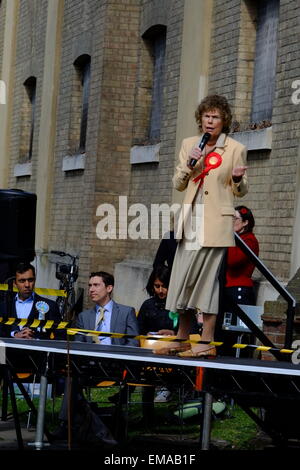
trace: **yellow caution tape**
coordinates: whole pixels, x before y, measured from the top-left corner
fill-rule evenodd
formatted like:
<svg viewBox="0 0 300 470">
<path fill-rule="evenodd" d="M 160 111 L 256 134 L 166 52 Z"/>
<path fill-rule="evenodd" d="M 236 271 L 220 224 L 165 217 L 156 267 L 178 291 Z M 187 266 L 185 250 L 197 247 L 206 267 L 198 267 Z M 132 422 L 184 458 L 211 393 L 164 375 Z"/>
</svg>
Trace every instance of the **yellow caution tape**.
<svg viewBox="0 0 300 470">
<path fill-rule="evenodd" d="M 65 290 L 57 289 L 39 288 L 35 288 L 34 290 L 38 295 L 55 296 L 63 297 L 67 297 L 67 294 Z"/>
<path fill-rule="evenodd" d="M 259 346 L 258 345 L 257 350 L 262 351 L 268 351 L 272 348 L 271 347 L 263 346 Z"/>
<path fill-rule="evenodd" d="M 34 322 L 30 324 L 30 327 L 35 328 L 37 328 L 40 324 L 40 320 L 36 319 L 33 321 Z"/>
<path fill-rule="evenodd" d="M 66 333 L 69 335 L 83 334 L 89 336 L 99 336 L 115 338 L 127 338 L 139 340 L 149 340 L 173 342 L 182 343 L 203 344 L 210 346 L 221 346 L 226 343 L 213 341 L 209 342 L 200 340 L 193 340 L 191 339 L 183 340 L 175 338 L 170 339 L 170 337 L 160 337 L 144 335 L 133 335 L 110 332 L 112 333 L 76 328 L 72 327 L 71 322 L 64 321 L 57 323 L 52 320 L 42 320 L 34 319 L 34 321 L 28 321 L 28 319 L 12 318 L 6 319 L 0 316 L 0 323 L 10 326 L 15 324 L 19 326 L 24 326 L 28 325 L 29 327 L 36 328 L 40 326 L 44 329 L 60 329 L 58 330 L 66 329 Z M 266 346 L 260 345 L 262 346 L 240 343 L 235 343 L 230 347 L 237 349 L 253 348 L 257 351 L 278 351 L 283 354 L 291 354 L 297 350 L 295 349 L 289 349 Z"/>
<path fill-rule="evenodd" d="M 67 334 L 70 335 L 76 335 L 78 332 L 78 330 L 68 329 L 67 330 Z"/>
<path fill-rule="evenodd" d="M 238 349 L 243 349 L 247 347 L 249 345 L 245 344 L 241 344 L 237 343 L 232 346 L 232 347 Z"/>
<path fill-rule="evenodd" d="M 66 329 L 69 324 L 69 322 L 60 322 L 56 328 L 59 329 Z"/>
<path fill-rule="evenodd" d="M 65 290 L 57 289 L 39 288 L 35 288 L 34 291 L 35 292 L 39 295 L 54 296 L 66 297 L 67 295 L 66 291 Z M 7 291 L 8 289 L 8 284 L 0 284 L 0 291 Z M 19 292 L 18 291 L 16 287 L 13 287 L 13 291 L 15 292 Z"/>
</svg>

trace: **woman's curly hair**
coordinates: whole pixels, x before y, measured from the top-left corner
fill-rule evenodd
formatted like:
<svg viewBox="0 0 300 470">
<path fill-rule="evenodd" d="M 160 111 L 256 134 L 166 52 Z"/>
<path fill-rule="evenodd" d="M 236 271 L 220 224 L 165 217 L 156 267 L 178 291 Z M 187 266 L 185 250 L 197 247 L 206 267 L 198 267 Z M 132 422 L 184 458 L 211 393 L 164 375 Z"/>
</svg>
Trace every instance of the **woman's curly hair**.
<svg viewBox="0 0 300 470">
<path fill-rule="evenodd" d="M 216 109 L 220 111 L 223 122 L 223 127 L 222 132 L 227 134 L 229 133 L 232 120 L 232 115 L 230 107 L 227 100 L 224 96 L 216 95 L 209 95 L 201 101 L 196 110 L 195 115 L 196 121 L 198 125 L 200 131 L 202 131 L 202 116 L 205 112 L 212 111 Z"/>
</svg>

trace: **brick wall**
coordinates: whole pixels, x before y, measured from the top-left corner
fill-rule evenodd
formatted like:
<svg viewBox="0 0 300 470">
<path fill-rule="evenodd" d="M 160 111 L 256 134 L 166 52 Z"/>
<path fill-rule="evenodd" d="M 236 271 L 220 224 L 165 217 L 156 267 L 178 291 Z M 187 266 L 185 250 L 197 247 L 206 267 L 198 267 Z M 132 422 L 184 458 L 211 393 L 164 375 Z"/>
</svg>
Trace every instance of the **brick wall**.
<svg viewBox="0 0 300 470">
<path fill-rule="evenodd" d="M 216 93 L 225 95 L 230 103 L 234 103 L 237 84 L 236 72 L 238 65 L 239 41 L 240 32 L 239 27 L 241 19 L 241 0 L 216 0 L 214 3 L 211 37 L 211 55 L 209 75 L 210 75 L 209 86 L 209 93 Z"/>
<path fill-rule="evenodd" d="M 94 194 L 97 168 L 100 110 L 101 83 L 103 58 L 103 39 L 104 35 L 106 2 L 89 1 L 85 2 L 66 0 L 64 6 L 61 60 L 59 65 L 60 69 L 60 85 L 57 112 L 57 123 L 52 206 L 52 213 L 50 229 L 50 249 L 59 249 L 80 255 L 80 274 L 85 286 L 92 246 L 90 240 L 92 229 Z M 73 154 L 70 125 L 72 125 L 72 98 L 73 84 L 77 73 L 73 64 L 76 59 L 83 54 L 89 54 L 91 58 L 91 72 L 89 118 L 87 133 L 86 163 L 85 170 L 77 170 L 66 172 L 62 172 L 62 163 L 65 156 Z"/>
<path fill-rule="evenodd" d="M 88 273 L 92 270 L 102 270 L 113 271 L 114 263 L 124 259 L 127 248 L 127 240 L 99 240 L 96 236 L 96 226 L 99 219 L 96 215 L 97 207 L 104 203 L 118 207 L 118 195 L 127 194 L 130 174 L 129 160 L 132 130 L 132 123 L 137 55 L 137 37 L 139 26 L 139 3 L 135 0 L 126 0 L 122 2 L 113 0 L 100 2 L 96 1 L 65 1 L 64 22 L 69 28 L 64 28 L 61 64 L 61 84 L 58 111 L 55 180 L 53 194 L 53 215 L 51 227 L 51 247 L 64 249 L 71 252 L 77 252 L 80 256 L 80 280 L 85 286 Z M 91 55 L 91 74 L 88 124 L 86 150 L 86 162 L 84 171 L 62 172 L 62 160 L 71 150 L 68 142 L 71 106 L 71 85 L 74 60 L 82 53 Z"/>
<path fill-rule="evenodd" d="M 46 26 L 47 12 L 47 0 L 42 0 L 39 2 L 20 2 L 19 13 L 19 19 L 17 29 L 17 35 L 15 77 L 15 84 L 13 100 L 13 112 L 11 138 L 11 150 L 10 167 L 9 186 L 31 192 L 35 192 L 36 184 L 37 152 L 37 146 L 38 142 L 42 84 Z M 35 126 L 33 140 L 32 175 L 17 178 L 13 176 L 14 166 L 20 162 L 20 153 L 22 146 L 21 140 L 22 116 L 21 110 L 24 104 L 24 81 L 31 76 L 35 76 L 37 80 L 36 99 Z"/>
<path fill-rule="evenodd" d="M 240 8 L 239 34 L 237 67 L 236 72 L 236 81 L 234 109 L 235 120 L 239 122 L 242 127 L 248 124 L 250 120 L 251 109 L 252 105 L 253 76 L 255 52 L 256 30 L 256 14 L 257 12 L 256 3 L 251 0 L 248 0 L 241 2 Z"/>
<path fill-rule="evenodd" d="M 148 28 L 153 25 L 161 22 L 167 26 L 165 70 L 164 105 L 162 110 L 160 159 L 159 163 L 149 163 L 134 165 L 131 170 L 130 203 L 140 202 L 150 208 L 150 202 L 155 204 L 171 203 L 172 187 L 171 181 L 174 169 L 175 157 L 176 127 L 180 70 L 182 26 L 184 2 L 180 0 L 173 0 L 168 2 L 169 7 L 163 13 L 159 8 L 151 10 L 150 6 L 156 7 L 158 2 L 145 2 L 145 9 L 142 13 L 142 25 Z M 160 240 L 138 240 L 131 244 L 128 256 L 133 259 L 143 259 L 152 263 L 154 254 Z M 150 232 L 150 217 L 149 219 L 149 234 Z"/>
<path fill-rule="evenodd" d="M 298 169 L 298 153 L 300 130 L 300 106 L 292 104 L 291 99 L 292 91 L 291 84 L 296 77 L 300 78 L 300 51 L 299 47 L 300 33 L 300 15 L 298 2 L 293 0 L 284 0 L 280 2 L 279 41 L 275 97 L 273 112 L 273 132 L 274 143 L 270 161 L 271 174 L 269 179 L 271 191 L 269 212 L 264 214 L 265 218 L 265 225 L 271 227 L 268 240 L 269 244 L 266 255 L 270 268 L 282 278 L 287 279 L 289 275 L 291 252 L 291 245 L 294 220 L 296 191 L 300 189 L 296 188 L 296 177 Z"/>
<path fill-rule="evenodd" d="M 271 152 L 256 151 L 248 153 L 248 170 L 250 189 L 243 202 L 253 209 L 256 221 L 255 231 L 260 243 L 260 256 L 270 269 L 282 280 L 287 280 L 289 276 L 295 206 L 297 165 L 299 138 L 299 118 L 300 106 L 291 105 L 291 82 L 300 76 L 299 43 L 299 11 L 295 0 L 280 1 L 278 40 L 278 50 L 275 93 L 273 104 L 273 143 Z M 253 72 L 253 51 L 255 36 L 254 24 L 255 12 L 251 7 L 251 2 L 230 1 L 216 0 L 214 11 L 214 23 L 212 41 L 210 77 L 211 75 L 209 91 L 224 94 L 233 105 L 234 117 L 243 126 L 250 122 L 250 106 L 251 84 Z M 245 49 L 247 41 L 248 31 L 251 36 L 248 40 L 249 48 Z M 243 69 L 248 72 L 246 78 Z M 240 29 L 233 26 L 239 25 Z M 245 82 L 243 86 L 243 75 Z"/>
<path fill-rule="evenodd" d="M 98 144 L 98 161 L 96 177 L 96 188 L 94 204 L 94 215 L 99 204 L 104 203 L 110 203 L 115 207 L 117 216 L 119 216 L 119 196 L 125 196 L 129 194 L 130 175 L 130 163 L 129 159 L 132 135 L 134 108 L 134 98 L 137 67 L 140 7 L 140 2 L 133 0 L 128 0 L 121 3 L 116 0 L 109 2 L 106 15 L 106 28 L 103 48 L 104 46 L 103 78 L 101 96 L 101 118 L 98 131 L 100 138 Z M 124 259 L 128 251 L 128 241 L 123 239 L 101 241 L 92 234 L 91 241 L 95 256 L 91 263 L 92 268 L 100 262 L 107 270 L 113 271 L 114 264 Z M 93 229 L 95 234 L 95 223 Z"/>
<path fill-rule="evenodd" d="M 95 212 L 100 204 L 111 203 L 117 209 L 120 195 L 128 195 L 128 203 L 171 203 L 172 192 L 171 183 L 176 158 L 175 151 L 184 8 L 184 0 L 79 0 L 65 0 L 61 50 L 59 95 L 57 106 L 56 142 L 51 207 L 49 249 L 58 249 L 80 254 L 80 283 L 84 285 L 89 271 L 93 269 L 113 270 L 115 264 L 127 258 L 151 262 L 160 240 L 99 240 L 96 236 L 97 217 Z M 297 186 L 300 113 L 300 106 L 291 104 L 292 82 L 300 78 L 300 17 L 298 0 L 280 0 L 277 69 L 272 121 L 273 141 L 271 152 L 251 152 L 248 156 L 250 191 L 243 201 L 253 209 L 256 220 L 256 233 L 260 243 L 261 257 L 272 271 L 282 280 L 289 279 L 296 203 L 299 190 Z M 48 0 L 33 1 L 25 0 L 20 3 L 17 33 L 17 45 L 11 138 L 9 186 L 35 192 L 36 186 L 37 142 L 39 134 L 40 103 L 45 45 L 45 37 Z M 226 95 L 233 107 L 234 117 L 242 127 L 250 123 L 255 38 L 255 9 L 251 0 L 215 0 L 210 45 L 209 91 Z M 130 165 L 130 150 L 132 145 L 144 137 L 149 117 L 148 111 L 151 94 L 151 63 L 145 65 L 146 48 L 141 35 L 154 24 L 163 24 L 167 26 L 164 101 L 162 112 L 160 162 Z M 91 78 L 85 169 L 62 172 L 62 163 L 65 156 L 74 154 L 70 139 L 70 131 L 74 69 L 73 62 L 80 54 L 89 54 L 91 58 Z M 17 178 L 13 176 L 14 165 L 19 162 L 23 83 L 31 74 L 37 77 L 36 123 L 33 146 L 32 175 Z M 3 11 L 0 17 L 0 65 L 2 60 L 3 34 Z"/>
</svg>

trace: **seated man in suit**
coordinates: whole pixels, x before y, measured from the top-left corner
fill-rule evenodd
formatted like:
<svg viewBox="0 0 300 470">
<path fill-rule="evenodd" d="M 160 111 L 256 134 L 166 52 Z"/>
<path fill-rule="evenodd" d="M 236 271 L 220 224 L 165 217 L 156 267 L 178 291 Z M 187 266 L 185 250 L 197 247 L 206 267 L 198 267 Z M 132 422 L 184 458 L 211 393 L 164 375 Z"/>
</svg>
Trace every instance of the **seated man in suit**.
<svg viewBox="0 0 300 470">
<path fill-rule="evenodd" d="M 134 308 L 114 302 L 111 298 L 114 286 L 114 277 L 110 274 L 103 271 L 90 273 L 89 286 L 89 296 L 95 305 L 91 308 L 81 312 L 75 322 L 75 328 L 105 332 L 111 332 L 131 335 L 136 336 L 139 334 L 138 324 Z M 103 345 L 115 345 L 138 346 L 138 340 L 130 338 L 117 338 L 93 336 L 77 333 L 74 341 L 93 342 Z M 60 425 L 52 435 L 52 439 L 66 439 L 67 435 L 68 407 L 68 388 L 66 383 L 64 397 L 59 415 Z M 82 388 L 76 376 L 72 378 L 71 403 L 71 414 L 74 422 L 76 422 L 76 411 L 79 405 L 84 399 L 82 392 Z M 101 431 L 103 434 L 103 441 L 107 443 L 111 443 L 115 442 L 110 434 L 103 424 Z"/>
<path fill-rule="evenodd" d="M 8 302 L 3 301 L 0 305 L 0 317 L 8 318 L 8 316 L 14 318 L 27 319 L 32 322 L 35 319 L 52 320 L 56 322 L 61 322 L 61 316 L 57 304 L 53 301 L 40 296 L 34 292 L 36 278 L 34 266 L 29 263 L 24 262 L 17 264 L 14 284 L 18 291 L 12 300 L 12 305 L 8 305 Z M 50 338 L 51 330 L 43 331 L 39 328 L 33 329 L 27 326 L 21 327 L 15 325 L 9 326 L 3 325 L 1 335 L 22 339 L 32 339 L 36 338 L 43 339 Z M 61 335 L 61 331 L 57 337 Z M 7 300 L 10 298 L 7 295 Z M 54 336 L 56 336 L 54 329 Z"/>
<path fill-rule="evenodd" d="M 75 322 L 75 328 L 91 330 L 96 330 L 109 333 L 110 332 L 133 335 L 137 336 L 139 333 L 138 324 L 134 308 L 114 302 L 111 297 L 114 286 L 114 277 L 108 273 L 101 271 L 91 273 L 89 281 L 89 295 L 91 299 L 96 305 L 92 308 L 81 312 Z M 107 345 L 111 344 L 118 345 L 138 346 L 138 341 L 130 338 L 118 338 L 102 337 L 96 336 L 94 337 L 78 334 L 74 337 L 76 341 L 98 342 L 102 345 Z"/>
</svg>

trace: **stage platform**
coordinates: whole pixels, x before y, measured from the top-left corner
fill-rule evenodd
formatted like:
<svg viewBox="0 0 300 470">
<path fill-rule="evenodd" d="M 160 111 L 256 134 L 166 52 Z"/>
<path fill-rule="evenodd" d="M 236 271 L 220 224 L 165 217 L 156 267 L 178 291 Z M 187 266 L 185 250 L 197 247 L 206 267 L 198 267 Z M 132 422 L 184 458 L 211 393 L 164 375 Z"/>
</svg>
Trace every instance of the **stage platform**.
<svg viewBox="0 0 300 470">
<path fill-rule="evenodd" d="M 167 369 L 172 372 L 163 375 L 164 383 L 172 382 L 194 384 L 196 379 L 196 371 L 203 370 L 203 380 L 200 388 L 204 398 L 204 413 L 200 428 L 205 431 L 205 435 L 201 437 L 202 449 L 209 448 L 210 420 L 208 416 L 211 412 L 212 398 L 234 399 L 264 431 L 268 433 L 279 446 L 291 439 L 300 439 L 298 424 L 300 420 L 300 367 L 289 360 L 277 361 L 270 361 L 247 358 L 224 357 L 218 356 L 213 359 L 183 358 L 175 356 L 165 356 L 154 354 L 152 350 L 137 347 L 93 344 L 84 342 L 45 340 L 23 340 L 4 337 L 0 343 L 3 348 L 1 352 L 2 357 L 7 356 L 9 366 L 16 370 L 22 360 L 35 364 L 37 374 L 46 382 L 48 377 L 61 371 L 68 364 L 89 377 L 110 377 L 120 376 L 124 370 L 128 371 L 128 381 L 151 378 L 151 370 Z M 253 407 L 266 409 L 266 417 L 260 418 L 252 411 Z M 41 448 L 42 427 L 36 438 L 37 448 Z M 40 405 L 38 419 L 44 412 L 44 408 Z M 160 378 L 159 374 L 155 374 L 153 384 Z M 284 359 L 291 359 L 291 355 L 284 355 Z"/>
<path fill-rule="evenodd" d="M 293 364 L 290 360 L 280 361 L 271 361 L 246 358 L 224 357 L 218 356 L 213 359 L 183 358 L 175 356 L 166 356 L 153 354 L 152 350 L 138 347 L 93 344 L 82 342 L 72 342 L 49 340 L 25 340 L 9 338 L 1 338 L 2 347 L 22 350 L 48 352 L 58 354 L 65 354 L 69 353 L 72 356 L 78 356 L 94 358 L 115 359 L 125 361 L 132 361 L 149 363 L 164 366 L 170 366 L 175 365 L 183 367 L 201 367 L 209 369 L 218 369 L 231 371 L 252 372 L 267 374 L 285 375 L 292 376 L 300 376 L 300 365 Z"/>
</svg>

